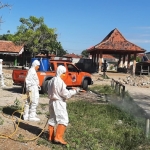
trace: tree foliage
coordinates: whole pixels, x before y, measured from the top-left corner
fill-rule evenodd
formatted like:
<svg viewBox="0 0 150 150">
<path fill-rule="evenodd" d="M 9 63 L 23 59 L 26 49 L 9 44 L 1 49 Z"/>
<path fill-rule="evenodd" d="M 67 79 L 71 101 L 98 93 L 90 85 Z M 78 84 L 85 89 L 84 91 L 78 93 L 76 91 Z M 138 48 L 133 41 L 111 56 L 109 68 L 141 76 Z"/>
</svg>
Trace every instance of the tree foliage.
<svg viewBox="0 0 150 150">
<path fill-rule="evenodd" d="M 8 40 L 10 40 L 14 42 L 18 45 L 24 45 L 25 49 L 29 51 L 34 54 L 36 54 L 40 52 L 40 50 L 47 50 L 50 52 L 48 53 L 60 54 L 64 54 L 67 52 L 63 50 L 63 49 L 60 42 L 57 41 L 57 38 L 56 29 L 52 28 L 50 28 L 44 23 L 44 19 L 43 17 L 37 18 L 34 16 L 30 16 L 29 19 L 21 18 L 20 19 L 21 25 L 17 27 L 17 32 L 13 35 L 15 36 L 8 36 Z"/>
<path fill-rule="evenodd" d="M 83 57 L 87 58 L 89 55 L 90 54 L 86 51 L 88 50 L 83 50 L 81 53 Z"/>
</svg>

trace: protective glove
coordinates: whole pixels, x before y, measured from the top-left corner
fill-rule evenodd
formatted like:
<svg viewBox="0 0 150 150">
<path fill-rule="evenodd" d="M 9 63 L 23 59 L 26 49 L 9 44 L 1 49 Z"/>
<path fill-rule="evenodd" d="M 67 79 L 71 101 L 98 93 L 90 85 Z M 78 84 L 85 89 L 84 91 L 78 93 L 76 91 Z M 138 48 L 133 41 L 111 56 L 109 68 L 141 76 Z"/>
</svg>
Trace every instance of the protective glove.
<svg viewBox="0 0 150 150">
<path fill-rule="evenodd" d="M 40 92 L 41 88 L 38 84 L 38 89 Z"/>
<path fill-rule="evenodd" d="M 27 92 L 31 92 L 31 87 L 27 87 L 26 90 Z"/>
<path fill-rule="evenodd" d="M 72 89 L 76 90 L 77 94 L 80 90 L 80 88 L 76 87 L 72 87 Z"/>
</svg>

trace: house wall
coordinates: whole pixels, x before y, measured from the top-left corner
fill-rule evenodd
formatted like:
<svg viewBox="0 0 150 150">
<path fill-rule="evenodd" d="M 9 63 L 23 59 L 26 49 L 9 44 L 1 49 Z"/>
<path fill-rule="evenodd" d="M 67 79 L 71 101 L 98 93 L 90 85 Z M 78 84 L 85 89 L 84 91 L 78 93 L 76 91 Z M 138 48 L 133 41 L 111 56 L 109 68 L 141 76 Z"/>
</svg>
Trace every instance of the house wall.
<svg viewBox="0 0 150 150">
<path fill-rule="evenodd" d="M 72 63 L 74 64 L 79 62 L 80 60 L 80 58 L 72 58 Z"/>
<path fill-rule="evenodd" d="M 97 65 L 96 64 L 92 64 L 92 59 L 86 59 L 82 58 L 76 63 L 75 64 L 76 66 L 83 71 L 91 73 L 96 72 Z"/>
<path fill-rule="evenodd" d="M 125 61 L 124 65 L 127 69 L 127 63 L 129 62 Z M 123 61 L 121 61 L 120 66 L 121 67 L 123 67 Z M 131 61 L 130 64 L 131 67 L 133 65 L 133 61 Z"/>
</svg>

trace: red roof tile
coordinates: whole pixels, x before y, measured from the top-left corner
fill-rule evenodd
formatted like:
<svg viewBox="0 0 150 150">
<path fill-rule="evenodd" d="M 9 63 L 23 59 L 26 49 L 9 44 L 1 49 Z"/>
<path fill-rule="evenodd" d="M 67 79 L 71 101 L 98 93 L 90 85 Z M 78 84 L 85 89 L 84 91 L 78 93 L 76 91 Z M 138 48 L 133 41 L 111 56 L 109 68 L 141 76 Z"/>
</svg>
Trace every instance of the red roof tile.
<svg viewBox="0 0 150 150">
<path fill-rule="evenodd" d="M 82 56 L 77 55 L 73 53 L 71 54 L 67 54 L 63 56 L 65 57 L 78 58 L 82 58 Z"/>
<path fill-rule="evenodd" d="M 115 57 L 111 55 L 107 54 L 103 54 L 103 58 L 115 59 Z"/>
<path fill-rule="evenodd" d="M 23 50 L 23 48 L 25 47 L 16 45 L 11 41 L 6 41 L 0 40 L 0 52 L 4 52 L 13 53 L 18 53 Z"/>
<path fill-rule="evenodd" d="M 94 46 L 88 49 L 87 48 L 88 52 L 95 50 L 102 50 L 104 54 L 106 52 L 111 53 L 124 52 L 122 53 L 127 52 L 136 52 L 140 53 L 145 52 L 145 50 L 134 44 L 126 40 L 120 32 L 116 29 L 115 29 L 111 31 L 101 42 Z"/>
</svg>

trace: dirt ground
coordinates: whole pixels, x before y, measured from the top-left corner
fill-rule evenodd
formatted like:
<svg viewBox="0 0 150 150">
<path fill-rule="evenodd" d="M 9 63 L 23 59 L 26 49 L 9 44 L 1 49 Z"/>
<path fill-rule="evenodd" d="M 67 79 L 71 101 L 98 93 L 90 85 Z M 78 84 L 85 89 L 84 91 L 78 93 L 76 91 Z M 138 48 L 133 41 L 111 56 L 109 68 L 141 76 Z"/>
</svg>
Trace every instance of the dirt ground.
<svg viewBox="0 0 150 150">
<path fill-rule="evenodd" d="M 22 92 L 20 87 L 12 85 L 12 81 L 11 76 L 12 70 L 9 70 L 5 69 L 3 73 L 10 74 L 10 76 L 8 75 L 5 80 L 9 80 L 10 84 L 5 87 L 0 89 L 0 107 L 6 107 L 6 109 L 3 109 L 4 114 L 0 112 L 0 119 L 1 117 L 0 123 L 3 119 L 4 123 L 0 124 L 0 150 L 42 150 L 40 149 L 48 150 L 49 148 L 43 145 L 37 145 L 37 136 L 41 133 L 45 126 L 45 128 L 44 132 L 47 134 L 44 134 L 48 136 L 47 131 L 48 131 L 47 123 L 48 115 L 47 117 L 48 112 L 48 108 L 47 105 L 49 101 L 47 97 L 40 95 L 39 105 L 37 111 L 38 109 L 38 117 L 42 120 L 39 122 L 35 122 L 23 121 L 23 120 L 19 118 L 20 114 L 16 112 L 13 117 L 11 114 L 14 112 L 7 109 L 8 107 L 9 109 L 12 104 L 13 106 L 16 99 L 19 100 L 20 106 L 24 106 L 24 100 L 20 100 L 22 99 Z M 97 103 L 98 98 L 99 100 L 99 95 L 96 94 L 90 91 L 86 92 L 80 93 L 72 97 L 69 101 L 75 101 L 79 99 L 87 100 L 88 101 L 92 101 L 93 103 Z M 93 81 L 94 81 L 94 85 L 99 84 L 99 85 L 106 84 L 110 85 L 111 79 L 104 80 L 102 79 L 100 74 L 97 73 L 92 75 Z M 127 75 L 123 74 L 109 74 L 110 77 L 113 78 L 117 79 L 121 77 L 123 78 Z M 17 121 L 19 123 L 19 127 L 17 126 L 16 125 L 17 129 L 15 131 L 15 123 L 13 123 Z M 21 142 L 18 140 L 22 140 L 22 139 L 26 141 L 27 142 Z M 134 87 L 129 88 L 132 90 L 133 88 Z"/>
</svg>

